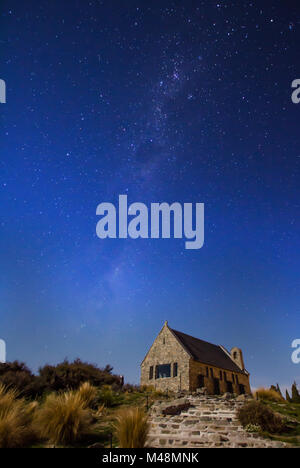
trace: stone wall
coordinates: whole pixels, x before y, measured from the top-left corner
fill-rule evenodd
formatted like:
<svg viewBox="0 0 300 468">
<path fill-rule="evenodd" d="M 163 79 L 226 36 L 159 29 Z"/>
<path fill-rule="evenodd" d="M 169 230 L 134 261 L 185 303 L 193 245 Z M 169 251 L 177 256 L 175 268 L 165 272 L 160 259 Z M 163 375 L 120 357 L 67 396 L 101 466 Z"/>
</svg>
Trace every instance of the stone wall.
<svg viewBox="0 0 300 468">
<path fill-rule="evenodd" d="M 216 393 L 214 381 L 215 378 L 219 380 L 219 386 L 221 395 L 229 391 L 227 382 L 231 382 L 233 392 L 237 394 L 241 393 L 240 388 L 240 384 L 244 385 L 245 389 L 245 393 L 251 393 L 249 379 L 247 375 L 235 373 L 233 378 L 233 372 L 216 367 L 203 364 L 192 359 L 189 354 L 178 341 L 168 326 L 167 321 L 147 354 L 141 366 L 141 385 L 152 386 L 159 390 L 166 391 L 195 391 L 199 386 L 199 374 L 203 375 L 204 382 L 203 386 L 207 388 L 207 392 L 212 395 Z M 156 378 L 155 370 L 157 365 L 171 364 L 171 376 L 163 378 Z M 173 374 L 175 362 L 177 365 L 177 377 Z M 152 379 L 150 377 L 150 367 L 152 367 L 153 373 Z M 222 379 L 220 379 L 220 371 L 222 371 Z M 226 381 L 224 378 L 224 372 L 226 372 Z"/>
<path fill-rule="evenodd" d="M 183 390 L 189 391 L 189 366 L 190 356 L 183 348 L 168 327 L 166 323 L 151 347 L 141 366 L 141 385 L 149 385 L 155 387 L 156 389 L 165 391 L 168 390 L 177 392 Z M 171 377 L 167 378 L 155 378 L 155 366 L 163 364 L 171 364 Z M 177 362 L 177 376 L 173 378 L 173 364 Z M 153 366 L 153 378 L 149 379 L 150 366 Z"/>
<path fill-rule="evenodd" d="M 215 394 L 214 380 L 215 378 L 219 380 L 220 393 L 222 394 L 228 392 L 227 381 L 232 383 L 233 392 L 240 395 L 240 385 L 244 385 L 245 389 L 245 393 L 250 394 L 251 392 L 249 380 L 249 376 L 242 374 L 238 373 L 234 373 L 214 366 L 210 366 L 206 364 L 200 363 L 191 359 L 189 367 L 190 381 L 190 391 L 195 391 L 199 386 L 199 376 L 200 374 L 204 376 L 204 387 L 206 387 L 209 394 Z M 225 379 L 224 371 L 226 375 L 226 381 Z"/>
<path fill-rule="evenodd" d="M 147 447 L 160 448 L 284 448 L 287 444 L 264 439 L 256 433 L 250 433 L 245 431 L 239 422 L 237 416 L 237 410 L 242 407 L 248 399 L 244 395 L 236 398 L 230 398 L 226 395 L 222 397 L 202 396 L 191 395 L 180 400 L 165 402 L 156 402 L 152 407 L 149 414 L 150 430 L 147 443 Z M 179 405 L 177 404 L 190 403 L 191 407 L 180 414 L 176 416 L 164 416 L 161 410 L 168 406 Z"/>
</svg>

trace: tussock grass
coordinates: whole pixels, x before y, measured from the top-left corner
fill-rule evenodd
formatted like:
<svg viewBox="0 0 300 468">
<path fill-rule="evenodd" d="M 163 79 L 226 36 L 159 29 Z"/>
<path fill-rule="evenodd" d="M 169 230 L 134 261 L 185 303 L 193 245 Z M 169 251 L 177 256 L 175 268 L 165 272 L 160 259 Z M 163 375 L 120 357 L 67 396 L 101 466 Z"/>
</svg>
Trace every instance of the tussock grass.
<svg viewBox="0 0 300 468">
<path fill-rule="evenodd" d="M 77 442 L 90 432 L 93 420 L 91 413 L 88 406 L 94 393 L 86 386 L 80 390 L 56 394 L 52 393 L 46 399 L 40 410 L 37 413 L 35 420 L 36 427 L 42 438 L 47 440 L 55 445 L 70 445 Z"/>
<path fill-rule="evenodd" d="M 32 423 L 37 404 L 36 402 L 28 403 L 23 399 L 18 399 L 18 392 L 14 389 L 8 389 L 2 384 L 0 384 L 0 448 L 11 448 L 26 447 L 35 440 L 36 436 Z"/>
<path fill-rule="evenodd" d="M 148 418 L 145 412 L 141 408 L 135 407 L 137 408 L 127 408 L 120 410 L 116 416 L 116 421 L 114 425 L 115 433 L 118 440 L 118 444 L 119 448 L 144 448 L 145 446 L 149 430 Z"/>
<path fill-rule="evenodd" d="M 84 382 L 79 388 L 77 392 L 81 399 L 84 406 L 85 407 L 93 407 L 95 404 L 97 399 L 98 393 L 98 392 L 97 388 L 92 385 L 88 382 Z"/>
<path fill-rule="evenodd" d="M 258 388 L 260 389 L 256 390 L 255 395 L 254 395 L 256 399 L 261 400 L 273 402 L 283 402 L 285 401 L 283 397 L 277 392 L 274 390 L 262 388 Z"/>
</svg>

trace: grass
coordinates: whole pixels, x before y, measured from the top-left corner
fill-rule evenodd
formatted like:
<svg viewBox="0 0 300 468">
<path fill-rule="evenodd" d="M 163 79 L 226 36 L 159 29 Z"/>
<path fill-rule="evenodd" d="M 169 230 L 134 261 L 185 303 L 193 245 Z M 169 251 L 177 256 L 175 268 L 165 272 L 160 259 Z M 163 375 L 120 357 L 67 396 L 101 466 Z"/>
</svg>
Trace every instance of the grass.
<svg viewBox="0 0 300 468">
<path fill-rule="evenodd" d="M 141 408 L 135 407 L 137 408 L 125 408 L 119 411 L 116 417 L 116 421 L 114 425 L 115 433 L 118 443 L 118 448 L 143 448 L 145 447 L 149 429 L 148 417 L 146 413 Z"/>
<path fill-rule="evenodd" d="M 31 444 L 37 438 L 32 424 L 34 415 L 36 409 L 37 403 L 28 403 L 23 399 L 18 398 L 18 393 L 16 390 L 7 388 L 2 384 L 0 384 L 0 448 L 12 448 L 25 447 Z"/>
<path fill-rule="evenodd" d="M 76 393 L 78 393 L 79 396 L 82 402 L 84 407 L 95 407 L 97 400 L 98 395 L 98 391 L 96 387 L 92 386 L 89 382 L 84 382 L 79 388 Z"/>
<path fill-rule="evenodd" d="M 283 402 L 285 401 L 283 397 L 277 392 L 276 391 L 271 389 L 259 388 L 255 393 L 254 395 L 256 399 L 265 401 L 276 402 Z"/>
<path fill-rule="evenodd" d="M 49 395 L 37 413 L 35 420 L 35 427 L 42 438 L 55 445 L 70 445 L 75 444 L 91 432 L 93 424 L 93 419 L 92 414 L 88 406 L 93 399 L 93 392 L 86 387 L 82 388 L 77 391 L 71 391 L 57 394 L 53 393 Z"/>
<path fill-rule="evenodd" d="M 283 428 L 277 434 L 265 428 L 265 430 L 260 429 L 260 434 L 265 437 L 274 440 L 288 443 L 295 446 L 300 447 L 300 404 L 292 403 L 288 402 L 282 398 L 270 398 L 270 393 L 268 390 L 267 393 L 261 391 L 259 397 L 261 401 L 255 403 L 259 403 L 268 409 L 272 410 L 274 414 L 281 417 L 284 423 Z"/>
<path fill-rule="evenodd" d="M 285 430 L 280 435 L 264 434 L 266 436 L 274 440 L 277 440 L 289 443 L 298 447 L 300 447 L 300 404 L 290 403 L 285 401 L 280 403 L 272 402 L 265 403 L 274 411 L 279 414 L 284 418 L 286 422 L 286 426 Z"/>
<path fill-rule="evenodd" d="M 17 391 L 0 385 L 0 447 L 47 447 L 51 445 L 63 447 L 86 447 L 98 442 L 105 447 L 124 447 L 139 447 L 145 445 L 147 430 L 147 411 L 156 399 L 167 400 L 173 396 L 157 391 L 153 388 L 130 388 L 123 391 L 115 391 L 109 386 L 103 386 L 99 389 L 86 382 L 77 390 L 46 394 L 37 401 L 29 403 L 19 395 Z"/>
</svg>

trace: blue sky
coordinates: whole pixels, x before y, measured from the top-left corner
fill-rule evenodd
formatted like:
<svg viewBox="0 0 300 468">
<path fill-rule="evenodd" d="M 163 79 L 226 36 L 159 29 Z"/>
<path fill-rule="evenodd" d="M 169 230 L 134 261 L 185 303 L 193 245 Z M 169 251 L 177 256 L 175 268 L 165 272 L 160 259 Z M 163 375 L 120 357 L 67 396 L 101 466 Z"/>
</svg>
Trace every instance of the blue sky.
<svg viewBox="0 0 300 468">
<path fill-rule="evenodd" d="M 35 370 L 41 365 L 78 357 L 104 366 L 108 363 L 129 382 L 138 382 L 140 362 L 165 320 L 175 329 L 227 347 L 241 346 L 255 387 L 279 382 L 284 388 L 300 377 L 299 367 L 291 362 L 291 342 L 299 336 L 299 107 L 291 102 L 291 82 L 299 76 L 299 8 L 276 1 L 266 8 L 249 1 L 197 2 L 162 1 L 155 6 L 148 2 L 73 1 L 72 8 L 65 2 L 41 0 L 37 6 L 35 2 L 2 1 L 0 22 L 1 76 L 7 83 L 7 104 L 1 104 L 0 137 L 1 159 L 1 226 L 0 337 L 6 340 L 8 360 L 21 359 Z M 205 203 L 205 244 L 202 249 L 187 251 L 181 239 L 99 239 L 96 235 L 96 206 L 102 202 L 117 203 L 119 194 L 127 194 L 129 202 Z"/>
</svg>

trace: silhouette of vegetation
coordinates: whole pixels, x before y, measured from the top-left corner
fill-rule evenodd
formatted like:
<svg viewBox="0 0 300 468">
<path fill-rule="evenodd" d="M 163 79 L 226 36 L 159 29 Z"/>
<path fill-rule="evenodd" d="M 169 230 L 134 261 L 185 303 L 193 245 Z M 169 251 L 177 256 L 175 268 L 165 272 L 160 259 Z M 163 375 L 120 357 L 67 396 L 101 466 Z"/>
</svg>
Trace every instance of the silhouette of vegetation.
<svg viewBox="0 0 300 468">
<path fill-rule="evenodd" d="M 296 404 L 300 403 L 300 395 L 297 386 L 296 382 L 294 382 L 294 384 L 292 386 L 292 393 L 291 402 Z"/>
<path fill-rule="evenodd" d="M 0 382 L 9 388 L 13 388 L 17 389 L 19 397 L 24 397 L 34 399 L 54 391 L 65 391 L 71 389 L 78 389 L 82 383 L 87 382 L 94 386 L 99 387 L 106 385 L 113 385 L 115 389 L 121 389 L 121 380 L 119 376 L 112 374 L 113 368 L 108 365 L 104 368 L 100 368 L 95 365 L 81 361 L 79 358 L 71 362 L 66 360 L 56 365 L 46 365 L 40 368 L 37 375 L 34 375 L 30 369 L 23 363 L 17 361 L 0 364 Z"/>
</svg>

